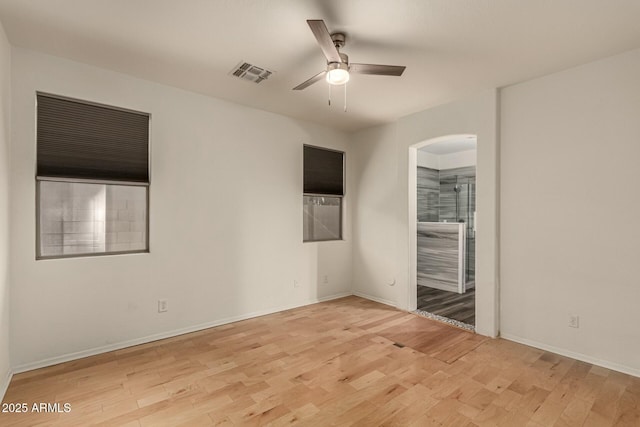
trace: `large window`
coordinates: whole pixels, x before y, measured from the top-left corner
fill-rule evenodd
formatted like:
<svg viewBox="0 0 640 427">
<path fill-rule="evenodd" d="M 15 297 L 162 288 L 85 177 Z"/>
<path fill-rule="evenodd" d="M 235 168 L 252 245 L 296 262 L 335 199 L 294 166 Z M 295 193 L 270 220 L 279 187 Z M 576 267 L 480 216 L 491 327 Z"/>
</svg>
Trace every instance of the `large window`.
<svg viewBox="0 0 640 427">
<path fill-rule="evenodd" d="M 37 97 L 37 244 L 36 255 L 38 259 L 74 256 L 142 252 L 148 252 L 149 148 L 149 114 L 99 105 L 52 95 L 39 93 Z"/>
<path fill-rule="evenodd" d="M 304 242 L 317 241 L 338 240 L 342 239 L 342 211 L 344 191 L 344 152 L 304 145 L 304 152 L 303 238 Z"/>
</svg>

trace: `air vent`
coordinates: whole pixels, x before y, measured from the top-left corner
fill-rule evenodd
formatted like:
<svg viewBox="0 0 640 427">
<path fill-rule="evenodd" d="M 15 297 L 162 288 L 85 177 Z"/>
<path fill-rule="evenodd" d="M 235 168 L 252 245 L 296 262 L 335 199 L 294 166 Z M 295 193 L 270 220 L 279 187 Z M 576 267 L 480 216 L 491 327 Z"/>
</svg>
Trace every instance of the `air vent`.
<svg viewBox="0 0 640 427">
<path fill-rule="evenodd" d="M 274 72 L 264 68 L 256 66 L 246 62 L 242 61 L 229 73 L 232 75 L 241 79 L 251 81 L 255 83 L 259 83 L 271 76 Z"/>
</svg>

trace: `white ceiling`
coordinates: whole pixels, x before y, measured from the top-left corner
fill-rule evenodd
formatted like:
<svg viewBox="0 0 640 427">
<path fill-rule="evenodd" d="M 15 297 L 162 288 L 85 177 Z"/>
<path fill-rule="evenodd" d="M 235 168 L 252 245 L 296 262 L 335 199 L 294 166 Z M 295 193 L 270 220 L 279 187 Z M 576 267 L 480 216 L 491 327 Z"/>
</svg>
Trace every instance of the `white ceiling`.
<svg viewBox="0 0 640 427">
<path fill-rule="evenodd" d="M 432 143 L 419 149 L 421 151 L 438 155 L 444 155 L 467 151 L 474 150 L 477 148 L 477 137 L 453 137 L 449 139 Z"/>
<path fill-rule="evenodd" d="M 504 86 L 635 48 L 640 47 L 640 0 L 253 0 L 0 0 L 0 18 L 12 44 L 137 76 L 146 79 L 349 131 L 381 123 L 485 89 Z M 305 19 L 324 19 L 331 32 L 341 31 L 347 34 L 347 44 L 343 50 L 353 62 L 406 65 L 407 69 L 402 77 L 355 75 L 348 84 L 348 112 L 342 112 L 341 91 L 334 89 L 332 108 L 327 105 L 328 88 L 326 82 L 319 82 L 303 91 L 291 91 L 293 87 L 325 68 L 325 62 Z M 241 60 L 277 71 L 270 79 L 257 85 L 231 77 L 228 72 Z"/>
</svg>

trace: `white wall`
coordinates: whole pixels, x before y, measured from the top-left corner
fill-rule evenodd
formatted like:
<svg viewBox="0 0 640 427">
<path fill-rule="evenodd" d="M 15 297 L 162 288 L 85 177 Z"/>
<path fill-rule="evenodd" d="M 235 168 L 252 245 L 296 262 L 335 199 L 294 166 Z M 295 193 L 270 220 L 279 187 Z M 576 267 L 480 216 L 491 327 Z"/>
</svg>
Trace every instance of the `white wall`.
<svg viewBox="0 0 640 427">
<path fill-rule="evenodd" d="M 347 189 L 346 241 L 302 244 L 302 152 L 304 143 L 349 151 L 345 134 L 327 128 L 57 58 L 13 48 L 12 243 L 12 360 L 16 371 L 196 328 L 307 303 L 351 292 L 350 185 Z M 35 261 L 35 94 L 38 90 L 151 113 L 151 155 L 150 254 Z M 157 299 L 168 298 L 169 312 L 157 314 Z M 328 274 L 328 285 L 317 279 Z M 294 279 L 300 282 L 300 288 L 293 288 Z M 347 181 L 352 166 L 347 163 Z"/>
<path fill-rule="evenodd" d="M 3 29 L 0 24 L 0 399 L 1 401 L 7 386 L 10 374 L 10 291 L 9 286 L 10 230 L 9 224 L 10 208 L 9 192 L 10 172 L 10 128 L 11 106 L 11 49 Z"/>
<path fill-rule="evenodd" d="M 640 235 L 640 166 L 640 50 L 636 50 L 507 88 L 501 91 L 501 281 L 502 333 L 506 337 L 635 374 L 640 376 L 640 282 L 638 270 Z M 568 328 L 568 314 L 580 315 L 580 329 Z"/>
<path fill-rule="evenodd" d="M 417 150 L 417 166 L 438 170 L 440 169 L 440 156 L 436 154 L 427 152 L 422 150 Z"/>
<path fill-rule="evenodd" d="M 398 302 L 401 297 L 398 293 L 399 288 L 396 284 L 396 278 L 401 267 L 398 263 L 397 250 L 397 233 L 402 232 L 399 228 L 398 218 L 401 210 L 398 205 L 398 197 L 397 124 L 390 124 L 361 131 L 353 135 L 352 152 L 355 159 L 354 172 L 355 200 L 353 204 L 353 290 L 355 294 L 395 306 L 399 306 Z"/>
<path fill-rule="evenodd" d="M 409 186 L 409 147 L 427 140 L 448 135 L 473 134 L 478 136 L 477 161 L 477 214 L 478 218 L 476 276 L 477 331 L 482 334 L 494 336 L 498 333 L 497 296 L 497 138 L 496 128 L 497 100 L 495 91 L 488 91 L 466 99 L 427 110 L 402 118 L 396 123 L 358 132 L 353 135 L 353 152 L 357 158 L 355 169 L 356 198 L 354 202 L 354 292 L 407 309 L 415 308 L 415 282 L 411 284 L 411 274 L 415 275 L 415 259 L 411 260 L 411 219 L 415 230 L 415 202 L 412 210 L 409 206 L 409 193 L 415 194 L 415 184 Z M 414 171 L 416 153 L 414 149 Z"/>
<path fill-rule="evenodd" d="M 476 166 L 477 160 L 477 150 L 468 150 L 454 153 L 438 155 L 421 150 L 418 150 L 417 155 L 417 165 L 423 167 L 439 170 L 453 169 L 456 168 L 472 166 Z"/>
<path fill-rule="evenodd" d="M 443 155 L 439 156 L 439 170 L 444 170 L 458 168 L 463 167 L 476 166 L 477 160 L 477 150 L 469 150 L 465 151 Z"/>
</svg>

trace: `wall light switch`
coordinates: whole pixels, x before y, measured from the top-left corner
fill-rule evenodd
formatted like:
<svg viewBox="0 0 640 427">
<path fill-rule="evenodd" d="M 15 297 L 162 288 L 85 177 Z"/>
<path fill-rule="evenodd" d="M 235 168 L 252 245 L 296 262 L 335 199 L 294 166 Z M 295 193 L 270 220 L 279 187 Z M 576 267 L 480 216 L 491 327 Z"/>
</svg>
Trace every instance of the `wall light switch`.
<svg viewBox="0 0 640 427">
<path fill-rule="evenodd" d="M 158 312 L 160 313 L 167 312 L 168 310 L 168 301 L 165 299 L 162 299 L 158 300 Z"/>
</svg>

